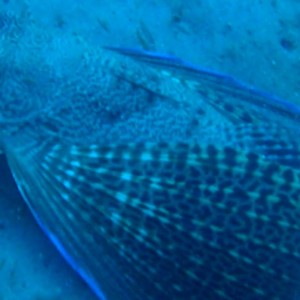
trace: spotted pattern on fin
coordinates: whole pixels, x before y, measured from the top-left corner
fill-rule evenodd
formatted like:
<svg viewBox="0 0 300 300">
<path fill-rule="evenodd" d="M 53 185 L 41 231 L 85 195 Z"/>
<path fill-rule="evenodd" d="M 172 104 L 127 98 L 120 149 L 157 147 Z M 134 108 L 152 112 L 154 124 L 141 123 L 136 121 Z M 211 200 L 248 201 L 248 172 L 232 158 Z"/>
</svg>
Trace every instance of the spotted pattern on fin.
<svg viewBox="0 0 300 300">
<path fill-rule="evenodd" d="M 292 169 L 268 162 L 254 154 L 238 152 L 231 148 L 218 149 L 212 146 L 203 147 L 186 144 L 149 144 L 94 146 L 85 147 L 45 144 L 33 157 L 28 149 L 23 153 L 15 151 L 8 159 L 17 182 L 30 207 L 54 241 L 59 241 L 67 255 L 72 257 L 73 265 L 89 284 L 96 282 L 108 299 L 142 299 L 214 299 L 288 299 L 299 283 L 300 248 L 299 213 L 300 173 Z"/>
<path fill-rule="evenodd" d="M 254 152 L 264 156 L 266 160 L 272 161 L 295 168 L 300 168 L 300 145 L 296 133 L 286 128 L 277 126 L 277 124 L 263 124 L 260 126 L 253 126 L 250 124 L 241 124 L 231 129 L 224 129 L 225 133 L 232 142 L 238 147 L 242 149 L 250 149 Z"/>
<path fill-rule="evenodd" d="M 233 121 L 239 121 L 256 124 L 262 121 L 271 120 L 275 116 L 281 116 L 284 121 L 282 124 L 288 120 L 298 123 L 300 118 L 300 108 L 297 104 L 290 103 L 273 95 L 255 88 L 248 84 L 242 82 L 229 75 L 224 74 L 195 65 L 194 65 L 175 56 L 137 49 L 117 47 L 105 47 L 105 49 L 130 57 L 135 60 L 160 69 L 160 81 L 164 82 L 163 77 L 169 77 L 175 82 L 181 81 L 181 83 L 196 91 L 203 96 L 204 100 Z M 144 76 L 138 77 L 138 79 L 133 79 L 132 72 L 125 72 L 122 77 L 140 81 Z M 167 92 L 170 81 L 163 87 Z"/>
</svg>

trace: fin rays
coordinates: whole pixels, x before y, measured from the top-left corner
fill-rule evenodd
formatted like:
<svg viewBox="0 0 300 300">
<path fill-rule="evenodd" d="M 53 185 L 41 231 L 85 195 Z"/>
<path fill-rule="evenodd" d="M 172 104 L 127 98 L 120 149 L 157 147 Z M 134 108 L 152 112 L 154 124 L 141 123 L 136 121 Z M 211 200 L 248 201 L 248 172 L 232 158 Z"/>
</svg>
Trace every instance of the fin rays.
<svg viewBox="0 0 300 300">
<path fill-rule="evenodd" d="M 275 226 L 277 231 L 285 233 L 287 227 L 291 235 L 299 230 L 296 216 L 284 216 L 284 211 L 293 211 L 297 206 L 294 196 L 300 192 L 299 174 L 294 170 L 272 164 L 250 153 L 239 153 L 230 148 L 220 149 L 211 146 L 152 144 L 117 145 L 109 147 L 92 146 L 86 147 L 47 144 L 34 156 L 16 152 L 8 157 L 11 166 L 33 212 L 38 215 L 47 231 L 59 240 L 65 252 L 76 262 L 75 266 L 91 286 L 96 282 L 108 296 L 120 298 L 125 290 L 129 299 L 139 299 L 143 289 L 150 291 L 148 299 L 173 296 L 180 300 L 189 291 L 205 292 L 208 299 L 214 299 L 216 291 L 221 289 L 221 284 L 232 284 L 255 295 L 263 291 L 254 289 L 255 282 L 238 280 L 237 274 L 247 274 L 248 278 L 255 278 L 254 274 L 261 272 L 260 280 L 274 280 L 289 285 L 294 285 L 293 272 L 284 266 L 275 266 L 270 262 L 254 262 L 258 257 L 247 248 L 257 248 L 264 253 L 272 252 L 285 257 L 300 257 L 300 252 L 295 248 L 264 241 L 257 226 L 266 230 Z M 220 257 L 235 270 L 233 274 L 220 270 L 215 257 Z M 260 205 L 274 213 L 283 209 L 283 213 L 270 220 L 260 209 Z M 166 278 L 160 278 L 162 270 L 171 270 L 168 274 Z M 111 292 L 113 283 L 118 283 L 120 289 Z M 293 180 L 285 180 L 285 172 L 290 172 Z M 243 190 L 239 184 L 254 186 Z M 276 192 L 286 185 L 283 195 Z M 213 278 L 206 278 L 206 269 Z M 234 249 L 237 244 L 244 245 L 239 249 Z M 187 299 L 198 299 L 191 294 Z M 230 293 L 222 295 L 230 299 Z M 286 198 L 288 203 L 281 204 Z M 233 231 L 230 226 L 237 226 Z M 264 187 L 259 186 L 262 180 Z M 107 273 L 111 277 L 108 282 Z M 27 164 L 31 166 L 28 171 Z"/>
<path fill-rule="evenodd" d="M 136 49 L 116 47 L 104 47 L 104 49 L 115 52 L 151 66 L 155 66 L 164 71 L 171 70 L 170 76 L 183 81 L 189 88 L 203 97 L 204 101 L 208 103 L 228 119 L 236 124 L 240 122 L 256 125 L 269 124 L 271 125 L 275 119 L 283 126 L 289 126 L 298 131 L 300 116 L 300 107 L 295 104 L 286 101 L 275 96 L 256 89 L 228 75 L 216 72 L 194 65 L 174 56 Z M 126 73 L 122 73 L 122 78 L 126 79 Z"/>
</svg>

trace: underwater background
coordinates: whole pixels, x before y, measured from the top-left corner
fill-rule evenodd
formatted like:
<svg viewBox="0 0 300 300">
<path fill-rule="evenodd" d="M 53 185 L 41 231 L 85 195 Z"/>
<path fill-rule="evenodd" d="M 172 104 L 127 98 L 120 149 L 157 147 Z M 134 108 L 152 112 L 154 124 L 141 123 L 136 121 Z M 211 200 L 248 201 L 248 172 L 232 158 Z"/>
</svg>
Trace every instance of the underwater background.
<svg viewBox="0 0 300 300">
<path fill-rule="evenodd" d="M 292 102 L 300 103 L 299 87 L 300 81 L 300 2 L 293 0 L 240 1 L 198 0 L 179 1 L 163 0 L 144 1 L 138 0 L 125 1 L 117 0 L 87 0 L 83 2 L 67 0 L 63 1 L 26 1 L 2 0 L 0 7 L 0 15 L 4 12 L 14 15 L 20 14 L 25 7 L 30 12 L 32 20 L 46 31 L 52 31 L 63 41 L 64 37 L 70 35 L 84 36 L 90 47 L 109 46 L 118 46 L 135 47 L 173 54 L 197 64 L 224 72 Z M 0 300 L 85 299 L 97 299 L 85 284 L 66 263 L 39 228 L 18 192 L 3 157 L 0 159 Z M 0 19 L 0 30 L 6 26 L 5 21 Z"/>
</svg>

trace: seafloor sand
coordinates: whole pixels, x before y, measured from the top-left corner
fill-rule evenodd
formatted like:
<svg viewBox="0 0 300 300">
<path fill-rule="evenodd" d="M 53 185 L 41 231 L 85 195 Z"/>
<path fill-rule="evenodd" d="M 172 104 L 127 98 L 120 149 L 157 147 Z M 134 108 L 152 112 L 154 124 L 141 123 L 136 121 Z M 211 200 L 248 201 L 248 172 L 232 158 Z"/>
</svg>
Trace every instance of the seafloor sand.
<svg viewBox="0 0 300 300">
<path fill-rule="evenodd" d="M 187 1 L 155 0 L 150 1 L 134 0 L 129 1 L 119 0 L 93 0 L 79 1 L 85 4 L 75 5 L 73 0 L 59 0 L 46 1 L 33 0 L 27 2 L 34 18 L 47 30 L 55 30 L 58 35 L 77 33 L 84 35 L 92 46 L 111 45 L 136 46 L 175 54 L 196 63 L 232 74 L 259 87 L 292 101 L 300 102 L 299 88 L 300 80 L 299 72 L 300 66 L 300 2 L 293 0 L 238 1 L 234 0 L 191 0 Z M 18 193 L 2 159 L 0 165 L 0 300 L 54 299 L 93 300 L 94 297 L 82 281 L 68 267 L 37 226 Z M 18 11 L 23 1 L 3 0 L 0 4 L 0 10 Z"/>
</svg>

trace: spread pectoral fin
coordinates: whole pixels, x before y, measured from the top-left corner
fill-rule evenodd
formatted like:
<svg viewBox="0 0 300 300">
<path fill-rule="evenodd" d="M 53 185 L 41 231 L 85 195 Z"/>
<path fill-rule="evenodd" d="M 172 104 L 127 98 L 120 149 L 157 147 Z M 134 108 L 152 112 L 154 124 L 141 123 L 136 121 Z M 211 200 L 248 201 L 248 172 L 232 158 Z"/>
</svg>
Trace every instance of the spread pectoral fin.
<svg viewBox="0 0 300 300">
<path fill-rule="evenodd" d="M 14 150 L 8 153 L 7 157 L 18 186 L 36 218 L 50 238 L 65 257 L 102 299 L 190 299 L 221 299 L 220 292 L 230 300 L 238 290 L 245 300 L 256 296 L 265 299 L 288 294 L 298 281 L 294 265 L 300 258 L 298 244 L 290 244 L 291 240 L 299 239 L 299 229 L 298 196 L 300 191 L 299 175 L 296 171 L 267 162 L 256 155 L 238 152 L 230 148 L 220 148 L 183 144 L 138 144 L 103 146 L 72 146 L 50 143 L 46 143 L 35 149 Z M 263 233 L 273 229 L 282 240 L 276 244 Z M 274 259 L 265 262 L 264 257 L 271 255 Z"/>
</svg>

